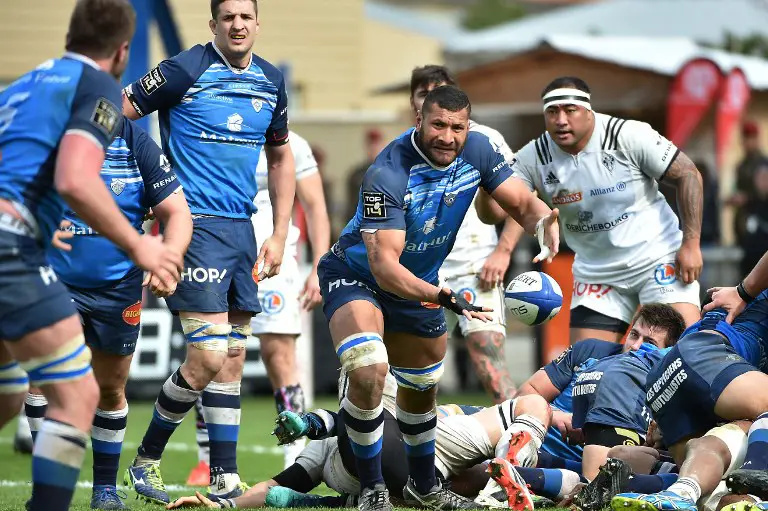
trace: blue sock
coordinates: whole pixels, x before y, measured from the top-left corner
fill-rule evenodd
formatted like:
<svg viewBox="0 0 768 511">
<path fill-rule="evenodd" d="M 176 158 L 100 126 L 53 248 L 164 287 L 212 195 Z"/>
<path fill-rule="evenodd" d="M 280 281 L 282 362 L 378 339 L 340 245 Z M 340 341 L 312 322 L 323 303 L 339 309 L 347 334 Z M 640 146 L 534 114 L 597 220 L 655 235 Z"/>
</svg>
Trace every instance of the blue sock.
<svg viewBox="0 0 768 511">
<path fill-rule="evenodd" d="M 157 399 L 152 419 L 138 450 L 139 457 L 154 460 L 159 460 L 171 436 L 184 417 L 195 404 L 200 392 L 192 389 L 177 369 L 165 382 Z"/>
<path fill-rule="evenodd" d="M 630 478 L 628 482 L 626 491 L 647 494 L 660 492 L 666 489 L 678 480 L 678 474 L 666 473 L 664 474 L 651 475 L 637 474 L 633 474 Z"/>
<path fill-rule="evenodd" d="M 538 456 L 537 468 L 563 469 L 572 471 L 580 474 L 582 470 L 582 466 L 581 462 L 574 461 L 553 455 L 540 449 Z"/>
<path fill-rule="evenodd" d="M 210 460 L 210 441 L 208 433 L 207 426 L 203 417 L 202 406 L 202 400 L 200 397 L 195 404 L 196 430 L 196 440 L 198 447 L 198 461 L 203 461 L 208 464 Z"/>
<path fill-rule="evenodd" d="M 413 413 L 403 410 L 397 405 L 396 415 L 399 428 L 402 433 L 409 466 L 409 473 L 418 492 L 422 494 L 428 494 L 437 484 L 435 474 L 435 443 L 437 423 L 437 416 L 435 410 L 425 413 Z"/>
<path fill-rule="evenodd" d="M 32 435 L 33 443 L 36 441 L 37 435 L 43 424 L 47 408 L 47 401 L 44 395 L 30 394 L 28 393 L 25 399 L 25 411 Z"/>
<path fill-rule="evenodd" d="M 91 438 L 93 457 L 93 486 L 116 486 L 120 458 L 127 422 L 128 406 L 120 410 L 108 411 L 97 409 L 94 417 Z"/>
<path fill-rule="evenodd" d="M 740 468 L 754 470 L 764 470 L 768 469 L 768 412 L 760 415 L 750 428 L 748 434 L 748 443 L 744 461 Z"/>
<path fill-rule="evenodd" d="M 202 395 L 202 408 L 209 435 L 210 462 L 211 472 L 219 474 L 237 474 L 237 462 L 236 451 L 239 432 L 241 411 L 240 388 L 240 381 L 223 383 L 215 382 L 209 383 Z"/>
<path fill-rule="evenodd" d="M 366 488 L 371 488 L 377 484 L 384 482 L 381 464 L 381 455 L 383 432 L 383 403 L 372 410 L 364 410 L 351 403 L 346 396 L 341 404 L 345 425 L 356 462 L 356 466 L 361 489 Z"/>
<path fill-rule="evenodd" d="M 51 419 L 46 419 L 38 433 L 34 448 L 32 464 L 32 477 L 33 483 L 31 505 L 30 510 L 35 511 L 65 511 L 69 509 L 85 453 L 88 435 L 70 425 Z"/>
<path fill-rule="evenodd" d="M 533 493 L 555 500 L 562 498 L 572 490 L 579 481 L 580 478 L 578 474 L 564 469 L 534 468 L 517 467 L 516 465 L 515 469 L 529 486 Z"/>
</svg>

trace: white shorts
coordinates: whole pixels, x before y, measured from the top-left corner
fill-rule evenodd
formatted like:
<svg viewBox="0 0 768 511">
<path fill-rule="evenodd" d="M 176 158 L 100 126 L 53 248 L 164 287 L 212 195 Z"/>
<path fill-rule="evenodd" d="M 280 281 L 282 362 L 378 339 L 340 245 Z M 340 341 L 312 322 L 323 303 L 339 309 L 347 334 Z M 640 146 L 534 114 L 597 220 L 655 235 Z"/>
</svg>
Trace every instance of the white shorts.
<svg viewBox="0 0 768 511">
<path fill-rule="evenodd" d="M 360 493 L 360 484 L 357 478 L 353 477 L 344 467 L 338 447 L 338 437 L 331 437 L 321 440 L 310 441 L 296 459 L 296 463 L 303 467 L 309 475 L 313 483 L 318 484 L 322 481 L 329 487 L 337 492 L 356 495 Z"/>
<path fill-rule="evenodd" d="M 299 295 L 302 285 L 300 272 L 296 258 L 288 255 L 290 253 L 287 247 L 280 273 L 276 276 L 259 282 L 258 287 L 258 294 L 262 312 L 253 317 L 251 323 L 253 335 L 267 334 L 301 335 L 301 325 Z"/>
<path fill-rule="evenodd" d="M 493 309 L 491 322 L 484 322 L 477 319 L 469 320 L 446 309 L 445 314 L 449 336 L 458 323 L 461 333 L 465 337 L 472 332 L 497 332 L 506 335 L 505 318 L 505 312 L 502 287 L 498 286 L 488 291 L 482 291 L 479 287 L 479 281 L 476 275 L 468 275 L 445 280 L 442 284 L 448 287 L 474 305 L 479 306 L 486 306 Z"/>
<path fill-rule="evenodd" d="M 590 282 L 582 278 L 575 278 L 572 296 L 571 309 L 582 306 L 625 322 L 630 323 L 639 305 L 650 303 L 689 303 L 700 307 L 699 285 L 698 281 L 686 285 L 676 277 L 675 253 L 673 253 L 624 280 L 609 283 L 601 282 Z"/>
<path fill-rule="evenodd" d="M 435 446 L 435 466 L 445 478 L 455 475 L 476 464 L 493 457 L 494 453 L 494 447 L 491 443 L 487 433 L 481 424 L 471 416 L 461 415 L 453 415 L 445 417 L 438 418 L 437 425 L 437 434 Z"/>
</svg>

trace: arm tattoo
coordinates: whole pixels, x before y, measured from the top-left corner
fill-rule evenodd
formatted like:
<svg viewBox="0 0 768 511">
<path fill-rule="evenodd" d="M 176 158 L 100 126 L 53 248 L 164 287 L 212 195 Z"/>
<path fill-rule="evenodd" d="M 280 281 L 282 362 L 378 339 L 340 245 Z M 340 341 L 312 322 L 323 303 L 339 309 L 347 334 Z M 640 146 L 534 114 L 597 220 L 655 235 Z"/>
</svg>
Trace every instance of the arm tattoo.
<svg viewBox="0 0 768 511">
<path fill-rule="evenodd" d="M 517 392 L 515 385 L 507 368 L 504 353 L 505 336 L 496 332 L 482 331 L 470 333 L 466 339 L 467 348 L 478 378 L 487 392 L 492 396 L 495 403 L 500 403 L 515 396 Z"/>
<path fill-rule="evenodd" d="M 368 257 L 369 263 L 371 263 L 377 260 L 379 256 L 380 249 L 378 235 L 378 231 L 371 233 L 362 232 L 362 236 L 367 253 Z"/>
<path fill-rule="evenodd" d="M 662 179 L 676 187 L 678 208 L 683 231 L 683 239 L 700 239 L 703 209 L 703 187 L 700 173 L 692 161 L 681 150 L 672 163 Z"/>
</svg>

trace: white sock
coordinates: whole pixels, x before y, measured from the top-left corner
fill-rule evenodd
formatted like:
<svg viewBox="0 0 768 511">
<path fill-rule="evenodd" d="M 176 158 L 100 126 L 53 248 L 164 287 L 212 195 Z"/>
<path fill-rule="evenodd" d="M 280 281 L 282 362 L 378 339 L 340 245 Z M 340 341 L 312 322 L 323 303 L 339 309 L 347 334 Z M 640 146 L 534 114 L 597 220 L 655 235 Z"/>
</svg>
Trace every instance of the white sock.
<svg viewBox="0 0 768 511">
<path fill-rule="evenodd" d="M 687 477 L 681 477 L 666 490 L 674 493 L 679 496 L 690 500 L 696 502 L 700 499 L 702 491 L 700 486 L 694 479 Z"/>
</svg>

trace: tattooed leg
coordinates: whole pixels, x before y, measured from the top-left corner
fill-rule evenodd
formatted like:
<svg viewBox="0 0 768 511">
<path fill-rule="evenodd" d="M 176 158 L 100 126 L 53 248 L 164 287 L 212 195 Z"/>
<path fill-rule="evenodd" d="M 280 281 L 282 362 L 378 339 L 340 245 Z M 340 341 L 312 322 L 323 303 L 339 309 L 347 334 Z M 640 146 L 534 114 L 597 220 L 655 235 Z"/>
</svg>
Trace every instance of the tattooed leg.
<svg viewBox="0 0 768 511">
<path fill-rule="evenodd" d="M 491 395 L 496 404 L 515 397 L 517 390 L 512 380 L 506 365 L 504 350 L 505 336 L 498 332 L 480 331 L 470 333 L 466 338 L 466 344 L 477 375 L 487 393 Z"/>
</svg>

